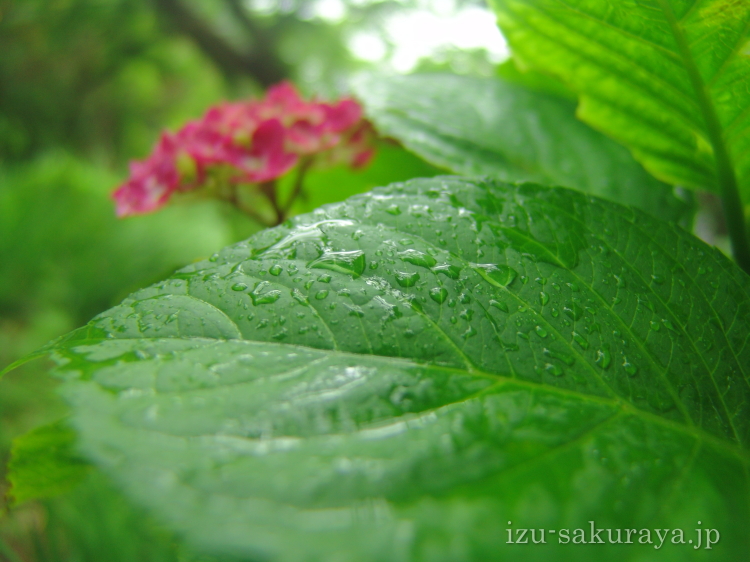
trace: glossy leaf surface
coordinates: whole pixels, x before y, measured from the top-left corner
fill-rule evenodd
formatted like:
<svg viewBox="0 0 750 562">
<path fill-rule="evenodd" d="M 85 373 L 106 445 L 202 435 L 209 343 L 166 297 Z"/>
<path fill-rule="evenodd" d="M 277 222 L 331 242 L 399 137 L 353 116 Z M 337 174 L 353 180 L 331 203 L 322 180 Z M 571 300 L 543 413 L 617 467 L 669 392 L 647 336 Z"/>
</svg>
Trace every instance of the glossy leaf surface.
<svg viewBox="0 0 750 562">
<path fill-rule="evenodd" d="M 573 188 L 617 202 L 636 206 L 662 219 L 687 224 L 692 217 L 692 205 L 674 195 L 672 187 L 657 180 L 643 169 L 624 148 L 575 118 L 575 103 L 556 95 L 530 89 L 498 79 L 477 78 L 447 74 L 420 75 L 362 78 L 358 83 L 357 94 L 380 133 L 397 139 L 407 148 L 428 161 L 456 173 L 471 175 L 488 175 L 508 181 L 530 181 Z"/>
<path fill-rule="evenodd" d="M 750 403 L 750 279 L 725 257 L 683 231 L 640 212 L 564 189 L 444 177 L 392 185 L 330 206 L 258 234 L 137 293 L 53 346 L 82 453 L 101 467 L 133 498 L 205 551 L 257 560 L 418 561 L 584 560 L 702 560 L 740 560 L 748 550 Z M 589 520 L 599 528 L 684 529 L 684 544 L 601 545 L 595 548 L 558 544 L 557 535 L 546 533 L 546 545 L 508 545 L 508 528 L 589 529 Z M 721 542 L 709 553 L 691 548 L 698 522 L 721 533 Z"/>
<path fill-rule="evenodd" d="M 747 205 L 750 200 L 750 69 L 750 3 L 731 0 L 654 0 L 634 2 L 602 2 L 595 0 L 491 0 L 498 14 L 498 21 L 516 56 L 527 65 L 559 76 L 581 95 L 578 116 L 629 147 L 646 168 L 665 181 L 690 187 L 719 191 L 719 184 L 735 179 Z"/>
</svg>

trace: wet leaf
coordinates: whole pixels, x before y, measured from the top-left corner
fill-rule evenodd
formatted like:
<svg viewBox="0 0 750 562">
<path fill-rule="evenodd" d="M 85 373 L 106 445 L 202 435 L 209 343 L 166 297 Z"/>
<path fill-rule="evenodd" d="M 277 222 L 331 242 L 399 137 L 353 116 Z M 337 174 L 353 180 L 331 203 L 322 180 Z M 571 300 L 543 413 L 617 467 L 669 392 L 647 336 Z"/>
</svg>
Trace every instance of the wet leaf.
<svg viewBox="0 0 750 562">
<path fill-rule="evenodd" d="M 107 473 L 133 499 L 204 551 L 256 560 L 457 561 L 553 560 L 558 561 L 644 560 L 655 552 L 653 544 L 600 545 L 594 548 L 559 545 L 557 535 L 547 533 L 546 545 L 508 545 L 508 528 L 589 529 L 589 520 L 604 529 L 684 529 L 685 541 L 696 538 L 697 522 L 722 534 L 714 560 L 740 560 L 748 550 L 750 405 L 750 278 L 718 252 L 680 229 L 636 211 L 566 189 L 444 177 L 392 185 L 319 210 L 258 234 L 137 293 L 53 346 L 82 453 Z M 659 549 L 658 560 L 685 561 L 698 555 L 692 544 L 669 544 Z M 326 256 L 338 256 L 330 268 L 312 267 Z M 253 299 L 253 287 L 261 294 L 279 294 L 274 300 Z"/>
</svg>

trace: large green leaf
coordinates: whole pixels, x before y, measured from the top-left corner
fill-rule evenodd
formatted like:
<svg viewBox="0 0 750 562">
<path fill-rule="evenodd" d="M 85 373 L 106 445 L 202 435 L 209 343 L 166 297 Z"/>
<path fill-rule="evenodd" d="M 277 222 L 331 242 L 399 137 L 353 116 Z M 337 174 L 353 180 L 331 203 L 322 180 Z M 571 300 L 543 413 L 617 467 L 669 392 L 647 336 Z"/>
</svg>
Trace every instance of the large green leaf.
<svg viewBox="0 0 750 562">
<path fill-rule="evenodd" d="M 498 14 L 499 23 L 516 56 L 527 65 L 559 76 L 581 95 L 578 116 L 629 147 L 646 168 L 665 181 L 690 187 L 719 191 L 719 184 L 736 180 L 748 203 L 750 199 L 750 95 L 750 3 L 742 0 L 651 0 L 602 2 L 597 0 L 491 0 Z"/>
<path fill-rule="evenodd" d="M 609 560 L 740 561 L 750 547 L 750 483 L 748 476 L 750 429 L 750 278 L 718 252 L 683 231 L 640 212 L 565 189 L 446 177 L 398 183 L 330 206 L 258 234 L 137 293 L 53 346 L 82 453 L 106 471 L 129 495 L 205 551 L 261 560 L 392 561 Z M 651 529 L 653 544 L 611 544 L 589 547 L 557 544 L 562 529 L 585 529 L 588 542 L 591 520 L 599 529 Z M 546 545 L 507 545 L 507 528 L 549 529 Z M 697 528 L 717 529 L 722 539 L 710 552 L 693 549 Z M 685 544 L 672 544 L 673 532 L 660 548 L 655 529 L 683 529 Z"/>
<path fill-rule="evenodd" d="M 457 173 L 472 175 L 486 174 L 508 181 L 530 181 L 569 187 L 625 204 L 634 205 L 663 219 L 688 224 L 692 217 L 692 205 L 674 195 L 672 187 L 657 180 L 645 171 L 624 148 L 576 119 L 574 102 L 553 94 L 536 91 L 497 79 L 477 78 L 447 74 L 426 74 L 405 76 L 364 76 L 357 83 L 357 93 L 365 105 L 368 114 L 382 134 L 398 139 L 410 150 L 432 163 Z"/>
</svg>

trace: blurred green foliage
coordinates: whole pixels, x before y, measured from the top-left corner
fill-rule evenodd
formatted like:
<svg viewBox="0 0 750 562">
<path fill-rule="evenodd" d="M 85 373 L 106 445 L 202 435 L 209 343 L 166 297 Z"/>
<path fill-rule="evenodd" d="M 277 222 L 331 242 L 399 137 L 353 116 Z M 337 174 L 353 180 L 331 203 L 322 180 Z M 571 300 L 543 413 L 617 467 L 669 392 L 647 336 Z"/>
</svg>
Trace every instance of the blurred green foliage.
<svg viewBox="0 0 750 562">
<path fill-rule="evenodd" d="M 267 84 L 285 77 L 294 80 L 305 94 L 331 98 L 343 92 L 352 73 L 375 63 L 357 59 L 347 44 L 355 32 L 379 33 L 389 53 L 393 48 L 384 32 L 388 16 L 424 5 L 420 0 L 341 1 L 345 11 L 338 17 L 323 17 L 314 13 L 315 1 L 241 2 L 237 0 L 0 0 L 0 369 L 121 300 L 129 292 L 167 276 L 173 270 L 253 233 L 260 227 L 226 205 L 186 196 L 159 213 L 125 220 L 116 220 L 109 192 L 126 177 L 128 160 L 144 158 L 163 129 L 176 129 L 220 100 L 259 95 Z M 198 562 L 176 540 L 134 510 L 94 471 L 74 490 L 53 499 L 29 502 L 11 509 L 0 501 L 0 562 Z M 0 388 L 0 466 L 6 467 L 12 439 L 36 427 L 57 421 L 66 414 L 43 360 L 25 364 L 5 377 Z M 313 170 L 307 175 L 306 195 L 293 209 L 301 213 L 382 184 L 440 172 L 391 142 L 383 141 L 374 162 L 365 170 Z M 484 53 L 446 50 L 421 68 L 448 68 L 456 61 L 468 72 L 488 72 L 492 67 Z M 0 496 L 8 495 L 8 485 L 0 467 Z M 481 3 L 477 0 L 462 0 L 455 5 Z M 291 177 L 281 189 L 290 189 Z"/>
</svg>

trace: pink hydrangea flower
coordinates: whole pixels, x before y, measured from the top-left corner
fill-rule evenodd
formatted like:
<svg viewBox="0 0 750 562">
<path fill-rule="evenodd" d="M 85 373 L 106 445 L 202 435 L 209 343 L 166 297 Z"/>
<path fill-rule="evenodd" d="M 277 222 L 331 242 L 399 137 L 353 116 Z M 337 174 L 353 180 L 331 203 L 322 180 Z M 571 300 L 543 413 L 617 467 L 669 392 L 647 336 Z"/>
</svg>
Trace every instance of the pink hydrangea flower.
<svg viewBox="0 0 750 562">
<path fill-rule="evenodd" d="M 149 212 L 164 206 L 174 192 L 195 190 L 205 183 L 209 175 L 221 168 L 232 172 L 223 176 L 233 183 L 259 184 L 271 181 L 283 175 L 296 165 L 301 158 L 313 158 L 325 164 L 343 163 L 356 168 L 366 165 L 374 153 L 372 145 L 373 133 L 371 126 L 363 118 L 361 106 L 353 99 L 345 98 L 334 103 L 303 100 L 291 84 L 285 82 L 270 88 L 264 100 L 224 103 L 209 109 L 202 118 L 188 123 L 174 134 L 164 133 L 150 156 L 143 161 L 130 163 L 130 178 L 113 193 L 118 217 Z"/>
</svg>

